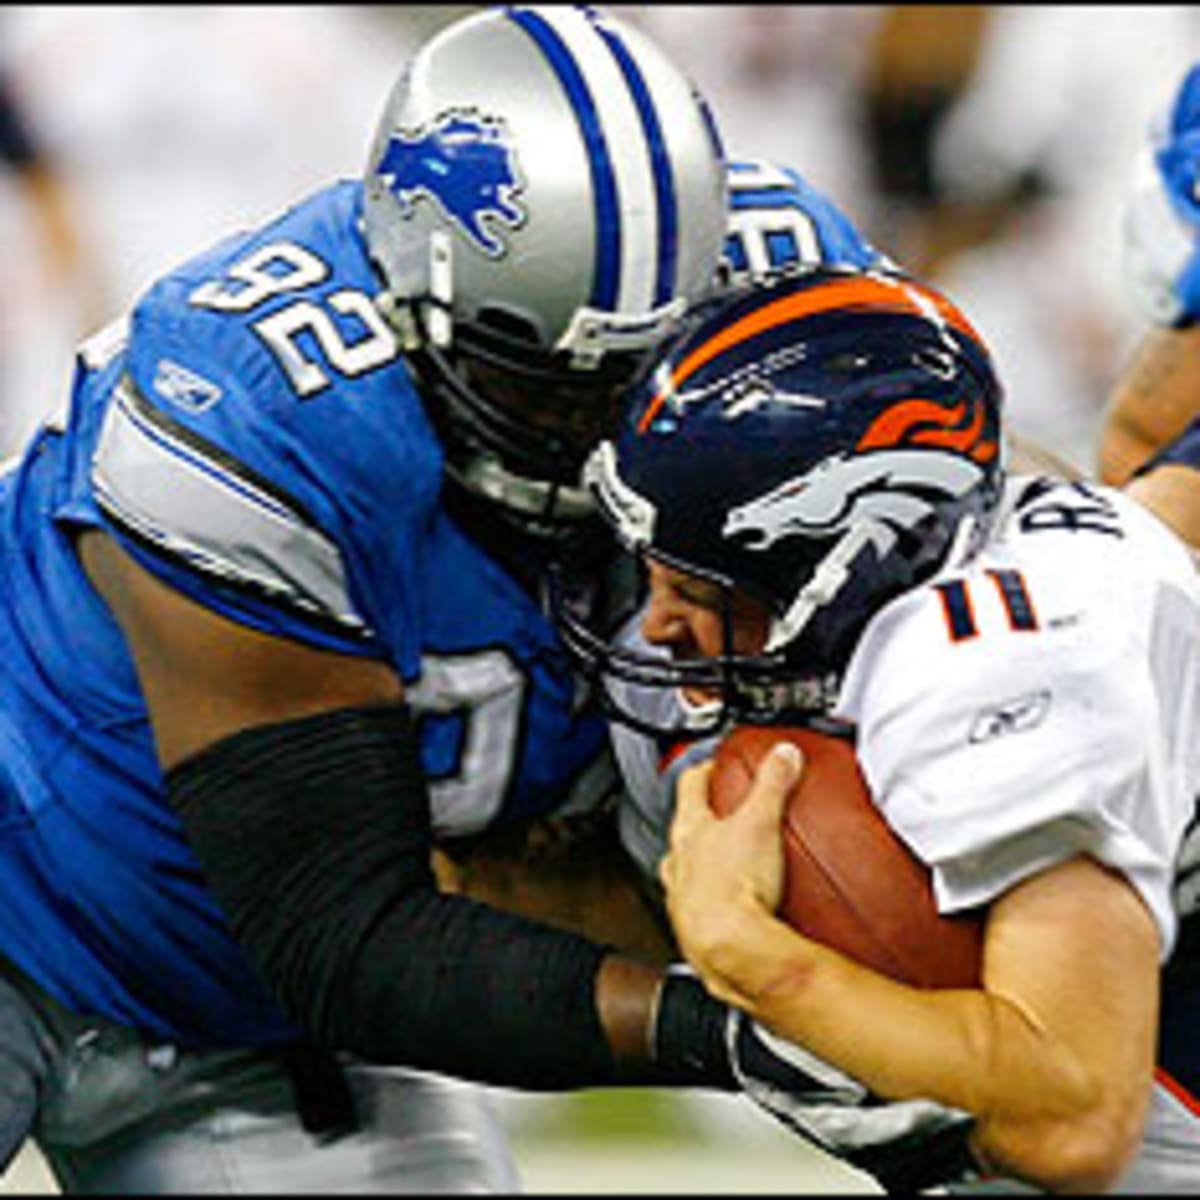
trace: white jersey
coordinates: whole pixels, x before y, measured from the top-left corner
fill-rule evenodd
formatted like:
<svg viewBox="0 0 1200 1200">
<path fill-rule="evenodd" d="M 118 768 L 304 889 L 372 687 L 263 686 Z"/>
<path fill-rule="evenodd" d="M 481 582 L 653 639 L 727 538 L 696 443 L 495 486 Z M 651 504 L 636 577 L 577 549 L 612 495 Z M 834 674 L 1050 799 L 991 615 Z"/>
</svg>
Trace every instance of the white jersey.
<svg viewBox="0 0 1200 1200">
<path fill-rule="evenodd" d="M 1200 788 L 1200 581 L 1188 552 L 1155 518 L 1119 492 L 1096 485 L 1017 475 L 1009 479 L 997 525 L 985 549 L 961 569 L 949 569 L 886 606 L 868 626 L 847 669 L 835 714 L 856 726 L 858 756 L 876 802 L 893 830 L 932 871 L 936 901 L 943 913 L 985 905 L 1024 879 L 1082 853 L 1123 874 L 1143 899 L 1158 928 L 1165 967 L 1158 1084 L 1143 1152 L 1126 1178 L 1126 1189 L 1200 1190 L 1200 1038 L 1189 1032 L 1200 1027 L 1200 916 L 1187 921 L 1200 902 L 1200 834 L 1191 840 Z M 652 740 L 621 730 L 614 741 L 630 794 L 622 827 L 628 848 L 649 870 L 665 845 L 675 770 Z M 712 741 L 689 750 L 683 762 L 711 752 Z M 661 694 L 646 704 L 668 704 Z"/>
<path fill-rule="evenodd" d="M 998 533 L 964 571 L 948 571 L 889 605 L 871 622 L 847 670 L 837 712 L 858 727 L 858 754 L 877 803 L 893 829 L 932 869 L 938 906 L 947 912 L 988 903 L 1023 879 L 1082 852 L 1127 876 L 1158 924 L 1165 960 L 1178 932 L 1173 892 L 1176 862 L 1200 787 L 1200 583 L 1187 553 L 1156 519 L 1122 494 L 1092 486 L 1018 477 L 1010 481 Z"/>
</svg>

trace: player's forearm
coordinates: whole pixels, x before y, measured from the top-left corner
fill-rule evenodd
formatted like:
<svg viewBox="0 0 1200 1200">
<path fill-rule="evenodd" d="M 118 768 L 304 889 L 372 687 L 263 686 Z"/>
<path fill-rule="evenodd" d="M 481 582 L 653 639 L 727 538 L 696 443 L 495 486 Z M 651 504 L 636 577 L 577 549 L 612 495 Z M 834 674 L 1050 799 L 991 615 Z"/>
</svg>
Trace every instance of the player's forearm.
<svg viewBox="0 0 1200 1200">
<path fill-rule="evenodd" d="M 1188 467 L 1174 464 L 1164 464 L 1133 480 L 1126 487 L 1126 493 L 1159 518 L 1196 552 L 1200 551 L 1200 490 L 1196 471 Z"/>
<path fill-rule="evenodd" d="M 1054 1190 L 1093 1190 L 1109 1185 L 1137 1141 L 1142 1109 L 1135 1103 L 1113 1102 L 1095 1073 L 1075 1049 L 1006 998 L 979 990 L 925 991 L 898 984 L 798 935 L 761 910 L 728 917 L 731 940 L 718 939 L 692 960 L 710 990 L 741 1007 L 777 1033 L 844 1069 L 880 1096 L 891 1099 L 926 1097 L 972 1113 L 977 1119 L 975 1142 L 979 1158 L 999 1173 L 1018 1176 Z"/>
<path fill-rule="evenodd" d="M 1101 439 L 1098 464 L 1101 481 L 1120 486 L 1156 451 L 1176 437 L 1200 410 L 1200 325 L 1179 329 L 1153 329 L 1144 337 L 1113 391 Z"/>
<path fill-rule="evenodd" d="M 368 706 L 248 730 L 218 743 L 167 772 L 167 791 L 232 931 L 288 1016 L 320 1044 L 369 1061 L 432 1070 L 499 1086 L 549 1091 L 624 1084 L 732 1088 L 733 1080 L 721 1035 L 726 1011 L 703 992 L 688 1005 L 664 1004 L 659 991 L 664 969 L 621 959 L 599 944 L 571 932 L 437 891 L 429 863 L 428 798 L 410 715 L 403 706 Z"/>
</svg>

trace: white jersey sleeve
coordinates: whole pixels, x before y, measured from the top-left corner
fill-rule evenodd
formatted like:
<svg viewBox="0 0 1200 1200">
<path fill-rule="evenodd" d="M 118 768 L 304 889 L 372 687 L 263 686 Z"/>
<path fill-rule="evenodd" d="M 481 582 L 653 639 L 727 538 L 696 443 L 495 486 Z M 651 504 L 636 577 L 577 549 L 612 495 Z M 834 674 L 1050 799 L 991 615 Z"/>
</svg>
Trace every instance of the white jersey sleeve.
<svg viewBox="0 0 1200 1200">
<path fill-rule="evenodd" d="M 1155 519 L 1118 493 L 1092 485 L 1011 479 L 999 534 L 967 570 L 947 573 L 892 603 L 872 621 L 850 664 L 838 711 L 859 725 L 859 756 L 877 803 L 892 827 L 933 871 L 936 899 L 943 912 L 987 904 L 1022 879 L 1083 853 L 1127 876 L 1156 920 L 1166 958 L 1177 930 L 1172 888 L 1178 850 L 1200 783 L 1200 740 L 1193 735 L 1200 717 L 1200 588 L 1187 552 Z"/>
</svg>

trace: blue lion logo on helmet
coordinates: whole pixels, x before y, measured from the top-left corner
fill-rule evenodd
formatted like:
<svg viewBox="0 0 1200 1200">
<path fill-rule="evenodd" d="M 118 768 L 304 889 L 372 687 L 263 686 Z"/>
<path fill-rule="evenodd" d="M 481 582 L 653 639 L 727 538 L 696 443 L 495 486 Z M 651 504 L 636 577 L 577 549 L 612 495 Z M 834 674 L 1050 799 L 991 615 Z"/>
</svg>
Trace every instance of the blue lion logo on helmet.
<svg viewBox="0 0 1200 1200">
<path fill-rule="evenodd" d="M 413 200 L 422 195 L 432 200 L 489 258 L 502 256 L 505 246 L 492 227 L 496 221 L 516 230 L 527 217 L 516 198 L 522 187 L 512 149 L 506 140 L 501 121 L 481 116 L 475 111 L 456 109 L 439 115 L 430 126 L 414 132 L 398 130 L 391 135 L 376 171 L 399 201 L 404 216 L 411 212 Z"/>
</svg>

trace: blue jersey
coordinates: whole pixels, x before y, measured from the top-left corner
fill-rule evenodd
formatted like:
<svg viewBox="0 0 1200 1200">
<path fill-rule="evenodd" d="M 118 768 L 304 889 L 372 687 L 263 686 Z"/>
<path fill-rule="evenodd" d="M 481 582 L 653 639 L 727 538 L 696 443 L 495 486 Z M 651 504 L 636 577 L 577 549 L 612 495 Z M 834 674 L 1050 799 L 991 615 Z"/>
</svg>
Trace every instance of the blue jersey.
<svg viewBox="0 0 1200 1200">
<path fill-rule="evenodd" d="M 724 248 L 724 261 L 733 281 L 763 277 L 778 272 L 827 265 L 888 269 L 895 265 L 863 236 L 847 215 L 792 168 L 754 159 L 730 162 L 727 169 L 730 213 Z"/>
<path fill-rule="evenodd" d="M 206 607 L 264 632 L 394 665 L 416 711 L 436 835 L 463 834 L 586 799 L 604 788 L 607 738 L 600 716 L 578 704 L 577 685 L 553 630 L 537 603 L 450 518 L 440 503 L 442 456 L 395 338 L 372 300 L 379 287 L 358 232 L 361 189 L 347 182 L 322 191 L 261 229 L 231 238 L 167 275 L 140 301 L 129 325 L 84 347 L 65 429 L 44 431 L 3 487 L 0 530 L 6 561 L 0 644 L 6 667 L 0 686 L 0 950 L 66 1003 L 184 1042 L 240 1044 L 277 1040 L 293 1033 L 264 993 L 205 887 L 164 794 L 142 696 L 124 638 L 82 574 L 70 537 L 79 527 L 102 526 L 155 575 Z"/>
<path fill-rule="evenodd" d="M 214 612 L 266 633 L 393 665 L 416 713 L 436 837 L 463 834 L 599 800 L 614 784 L 603 722 L 581 698 L 559 642 L 538 603 L 451 518 L 441 502 L 442 455 L 398 343 L 373 299 L 380 288 L 360 234 L 361 187 L 345 182 L 323 190 L 258 229 L 235 235 L 166 275 L 141 299 L 130 320 L 92 339 L 81 351 L 68 418 L 41 432 L 16 470 L 0 480 L 0 545 L 6 558 L 0 624 L 0 951 L 65 1003 L 185 1044 L 263 1044 L 294 1036 L 227 929 L 166 798 L 142 696 L 125 638 L 81 571 L 71 538 L 82 528 L 102 527 L 155 576 Z M 774 261 L 793 244 L 775 236 L 781 212 L 806 261 L 856 261 L 874 254 L 845 218 L 796 176 L 755 163 L 731 166 L 732 229 Z"/>
</svg>

